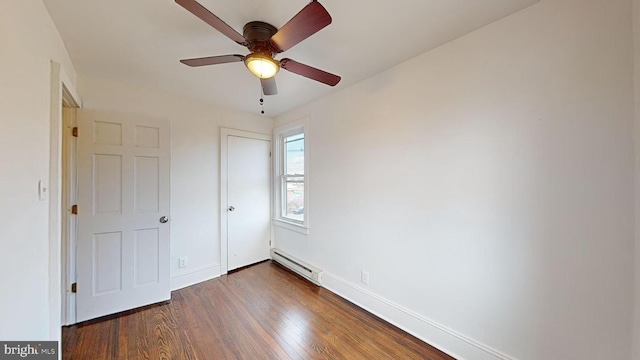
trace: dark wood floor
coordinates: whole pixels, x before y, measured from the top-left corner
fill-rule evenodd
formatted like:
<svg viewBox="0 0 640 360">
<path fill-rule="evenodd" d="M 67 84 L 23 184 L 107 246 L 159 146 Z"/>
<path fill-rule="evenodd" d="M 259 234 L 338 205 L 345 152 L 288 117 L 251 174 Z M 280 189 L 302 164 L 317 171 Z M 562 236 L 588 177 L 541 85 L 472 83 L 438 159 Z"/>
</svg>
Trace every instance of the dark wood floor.
<svg viewBox="0 0 640 360">
<path fill-rule="evenodd" d="M 113 316 L 101 320 L 63 328 L 63 359 L 73 360 L 156 359 L 375 359 L 452 359 L 429 345 L 370 314 L 324 289 L 307 282 L 273 262 L 269 261 L 203 283 L 173 292 L 171 302 Z"/>
</svg>

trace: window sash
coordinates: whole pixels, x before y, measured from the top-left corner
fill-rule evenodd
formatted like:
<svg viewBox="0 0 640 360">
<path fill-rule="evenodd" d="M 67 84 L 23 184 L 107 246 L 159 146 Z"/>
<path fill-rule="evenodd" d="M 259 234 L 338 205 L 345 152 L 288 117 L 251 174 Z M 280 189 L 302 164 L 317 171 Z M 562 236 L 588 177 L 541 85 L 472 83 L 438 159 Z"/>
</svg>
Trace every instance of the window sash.
<svg viewBox="0 0 640 360">
<path fill-rule="evenodd" d="M 300 133 L 298 134 L 290 135 L 282 137 L 283 151 L 283 169 L 282 173 L 285 175 L 303 175 L 304 171 L 305 153 L 304 149 L 305 145 L 304 133 Z M 300 166 L 296 166 L 296 162 L 300 157 L 299 152 L 302 152 L 302 169 Z"/>
<path fill-rule="evenodd" d="M 304 224 L 305 218 L 304 208 L 305 208 L 304 194 L 305 190 L 305 185 L 304 176 L 298 175 L 281 175 L 281 212 L 280 217 L 289 221 L 301 224 Z M 301 189 L 301 194 L 296 194 L 296 190 L 289 187 L 290 184 L 297 184 Z"/>
</svg>

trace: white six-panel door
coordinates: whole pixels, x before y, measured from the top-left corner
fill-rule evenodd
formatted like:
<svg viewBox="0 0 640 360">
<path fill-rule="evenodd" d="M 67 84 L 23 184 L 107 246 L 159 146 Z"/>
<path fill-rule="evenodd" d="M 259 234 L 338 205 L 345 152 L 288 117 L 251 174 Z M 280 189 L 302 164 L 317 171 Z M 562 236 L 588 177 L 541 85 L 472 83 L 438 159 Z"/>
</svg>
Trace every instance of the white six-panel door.
<svg viewBox="0 0 640 360">
<path fill-rule="evenodd" d="M 170 225 L 168 221 L 170 206 L 170 121 L 146 118 L 134 115 L 78 110 L 78 228 L 77 251 L 77 298 L 76 313 L 78 322 L 170 299 L 169 271 Z"/>
</svg>

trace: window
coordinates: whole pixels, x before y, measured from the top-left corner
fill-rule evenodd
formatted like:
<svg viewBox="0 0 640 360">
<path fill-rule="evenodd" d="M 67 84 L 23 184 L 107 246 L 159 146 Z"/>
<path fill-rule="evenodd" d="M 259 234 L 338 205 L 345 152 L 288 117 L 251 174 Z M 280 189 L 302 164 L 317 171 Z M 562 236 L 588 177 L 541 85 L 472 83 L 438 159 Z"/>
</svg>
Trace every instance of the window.
<svg viewBox="0 0 640 360">
<path fill-rule="evenodd" d="M 274 225 L 286 228 L 306 234 L 308 225 L 308 200 L 307 173 L 308 169 L 304 127 L 302 122 L 296 122 L 274 130 L 275 145 L 274 168 L 275 177 L 274 181 L 275 191 L 274 211 L 275 217 Z"/>
<path fill-rule="evenodd" d="M 304 133 L 284 137 L 282 141 L 284 150 L 283 159 L 284 170 L 282 177 L 282 190 L 281 192 L 283 196 L 281 213 L 283 218 L 299 222 L 304 223 L 304 189 L 305 185 L 304 180 L 304 165 L 305 161 L 304 152 Z"/>
</svg>

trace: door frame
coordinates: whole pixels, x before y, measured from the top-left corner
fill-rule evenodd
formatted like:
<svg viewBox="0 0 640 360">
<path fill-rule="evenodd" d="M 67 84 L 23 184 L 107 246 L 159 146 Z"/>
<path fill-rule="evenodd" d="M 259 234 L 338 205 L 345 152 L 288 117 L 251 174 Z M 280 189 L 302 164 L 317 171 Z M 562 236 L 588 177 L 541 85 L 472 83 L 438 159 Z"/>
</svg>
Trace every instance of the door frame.
<svg viewBox="0 0 640 360">
<path fill-rule="evenodd" d="M 61 326 L 68 324 L 69 316 L 67 309 L 69 298 L 70 289 L 66 284 L 66 280 L 69 269 L 68 259 L 69 257 L 67 232 L 69 219 L 64 199 L 67 194 L 64 173 L 68 158 L 63 148 L 64 137 L 68 134 L 65 130 L 63 108 L 78 108 L 82 106 L 82 101 L 75 88 L 74 84 L 59 62 L 51 61 L 50 116 L 50 149 L 49 172 L 49 272 L 49 311 L 51 315 L 50 328 L 50 339 L 61 341 Z"/>
<path fill-rule="evenodd" d="M 221 275 L 228 274 L 228 225 L 227 221 L 228 197 L 228 136 L 234 136 L 257 140 L 264 140 L 272 142 L 272 135 L 245 131 L 228 128 L 221 128 L 220 131 L 220 222 L 220 269 Z M 273 245 L 273 226 L 271 223 L 270 230 L 270 244 Z M 273 195 L 272 186 L 270 186 L 270 203 L 273 204 Z M 269 177 L 271 180 L 273 170 L 271 164 Z M 273 219 L 273 215 L 272 210 L 270 212 L 270 218 Z M 274 207 L 270 206 L 270 209 Z"/>
<path fill-rule="evenodd" d="M 62 213 L 62 252 L 61 256 L 62 264 L 62 326 L 76 324 L 76 315 L 75 311 L 76 301 L 76 294 L 71 291 L 72 284 L 76 282 L 76 250 L 77 228 L 77 215 L 72 214 L 72 205 L 77 203 L 77 138 L 73 136 L 73 128 L 77 126 L 77 122 L 76 107 L 71 108 L 63 107 L 62 160 L 62 201 L 61 205 Z"/>
</svg>

